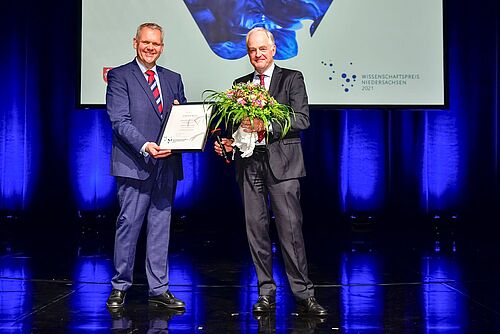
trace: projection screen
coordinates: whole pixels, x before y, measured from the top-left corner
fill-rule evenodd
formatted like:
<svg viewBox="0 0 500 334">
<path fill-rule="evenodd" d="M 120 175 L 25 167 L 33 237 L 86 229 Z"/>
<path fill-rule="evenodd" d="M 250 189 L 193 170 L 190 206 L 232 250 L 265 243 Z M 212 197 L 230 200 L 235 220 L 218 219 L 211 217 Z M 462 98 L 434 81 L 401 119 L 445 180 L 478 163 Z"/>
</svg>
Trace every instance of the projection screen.
<svg viewBox="0 0 500 334">
<path fill-rule="evenodd" d="M 274 32 L 277 48 L 275 59 L 277 65 L 302 71 L 304 75 L 310 104 L 346 108 L 379 106 L 411 108 L 444 108 L 446 104 L 446 90 L 443 19 L 443 0 L 310 0 L 306 1 L 264 0 L 147 0 L 82 0 L 80 99 L 80 106 L 105 106 L 106 74 L 109 69 L 131 61 L 135 55 L 132 42 L 137 26 L 145 22 L 155 22 L 163 26 L 165 33 L 165 51 L 157 63 L 181 74 L 189 102 L 201 102 L 205 90 L 224 90 L 230 87 L 234 79 L 253 71 L 246 55 L 245 35 L 252 27 L 263 26 Z"/>
</svg>

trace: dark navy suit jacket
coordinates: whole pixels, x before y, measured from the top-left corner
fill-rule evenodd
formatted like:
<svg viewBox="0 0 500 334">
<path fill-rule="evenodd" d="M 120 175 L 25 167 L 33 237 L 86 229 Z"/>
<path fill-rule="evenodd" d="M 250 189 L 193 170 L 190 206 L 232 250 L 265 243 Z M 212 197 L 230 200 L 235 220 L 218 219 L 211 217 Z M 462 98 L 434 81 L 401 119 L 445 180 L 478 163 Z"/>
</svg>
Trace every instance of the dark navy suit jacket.
<svg viewBox="0 0 500 334">
<path fill-rule="evenodd" d="M 135 59 L 131 62 L 115 68 L 107 73 L 108 84 L 106 96 L 107 111 L 111 120 L 113 132 L 113 139 L 111 165 L 111 175 L 142 180 L 148 179 L 156 164 L 162 164 L 168 159 L 173 159 L 168 163 L 173 163 L 175 176 L 180 181 L 183 177 L 181 153 L 176 153 L 166 159 L 155 159 L 143 156 L 140 151 L 145 142 L 156 142 L 163 123 L 167 120 L 174 100 L 182 104 L 187 102 L 184 93 L 183 83 L 179 74 L 162 67 L 156 66 L 159 78 L 164 109 L 162 117 L 159 111 L 151 90 Z"/>
</svg>

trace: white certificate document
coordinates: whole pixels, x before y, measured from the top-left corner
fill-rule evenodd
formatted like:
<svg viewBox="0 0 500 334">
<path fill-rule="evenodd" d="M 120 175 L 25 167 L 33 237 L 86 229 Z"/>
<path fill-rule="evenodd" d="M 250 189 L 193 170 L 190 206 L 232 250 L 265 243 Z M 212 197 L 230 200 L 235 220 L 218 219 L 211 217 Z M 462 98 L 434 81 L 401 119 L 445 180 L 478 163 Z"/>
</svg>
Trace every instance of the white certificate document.
<svg viewBox="0 0 500 334">
<path fill-rule="evenodd" d="M 168 118 L 164 124 L 161 132 L 159 136 L 158 143 L 161 149 L 167 149 L 181 151 L 203 151 L 206 143 L 212 106 L 210 104 L 198 103 L 190 104 L 173 105 Z"/>
</svg>

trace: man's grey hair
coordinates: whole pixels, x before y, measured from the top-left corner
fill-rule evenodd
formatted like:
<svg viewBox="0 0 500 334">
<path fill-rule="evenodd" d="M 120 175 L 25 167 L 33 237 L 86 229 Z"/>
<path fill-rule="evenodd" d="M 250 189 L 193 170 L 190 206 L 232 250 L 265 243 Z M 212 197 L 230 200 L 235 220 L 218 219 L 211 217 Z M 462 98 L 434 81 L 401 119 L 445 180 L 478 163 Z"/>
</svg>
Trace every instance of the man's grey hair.
<svg viewBox="0 0 500 334">
<path fill-rule="evenodd" d="M 246 38 L 246 44 L 248 47 L 248 43 L 249 37 L 250 35 L 255 32 L 260 31 L 264 32 L 268 38 L 271 45 L 274 45 L 275 43 L 274 37 L 272 33 L 268 30 L 262 27 L 257 27 L 252 29 L 247 33 Z"/>
<path fill-rule="evenodd" d="M 140 25 L 139 26 L 137 29 L 136 34 L 136 39 L 139 40 L 139 36 L 141 31 L 143 28 L 147 28 L 155 30 L 159 30 L 161 34 L 161 40 L 163 44 L 163 28 L 159 25 L 155 23 L 148 22 Z"/>
</svg>

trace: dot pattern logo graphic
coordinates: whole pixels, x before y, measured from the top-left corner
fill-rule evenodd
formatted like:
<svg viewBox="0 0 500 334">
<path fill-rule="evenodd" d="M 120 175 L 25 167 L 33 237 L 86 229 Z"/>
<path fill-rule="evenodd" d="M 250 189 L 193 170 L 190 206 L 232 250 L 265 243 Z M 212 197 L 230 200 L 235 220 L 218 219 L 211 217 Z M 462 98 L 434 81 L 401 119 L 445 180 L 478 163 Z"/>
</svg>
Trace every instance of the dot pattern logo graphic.
<svg viewBox="0 0 500 334">
<path fill-rule="evenodd" d="M 341 89 L 346 93 L 349 93 L 355 86 L 358 75 L 349 70 L 338 72 L 335 68 L 333 62 L 329 61 L 321 61 L 321 63 L 325 69 L 328 80 L 339 84 Z M 354 65 L 350 61 L 346 67 L 349 68 Z"/>
</svg>

